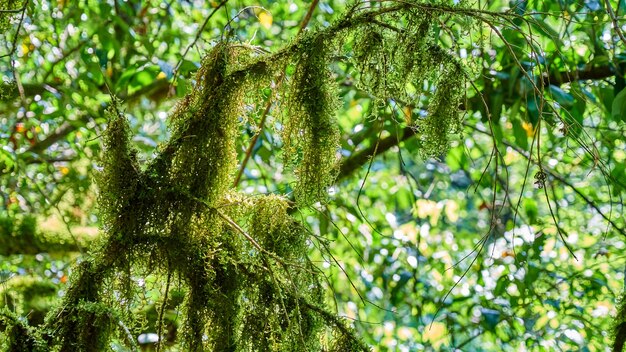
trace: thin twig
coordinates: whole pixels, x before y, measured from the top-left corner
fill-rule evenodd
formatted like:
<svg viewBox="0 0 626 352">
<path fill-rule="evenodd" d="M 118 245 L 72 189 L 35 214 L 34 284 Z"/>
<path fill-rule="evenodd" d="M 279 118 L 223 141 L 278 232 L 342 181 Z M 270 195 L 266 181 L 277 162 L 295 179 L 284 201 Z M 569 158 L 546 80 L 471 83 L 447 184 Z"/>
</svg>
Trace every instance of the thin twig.
<svg viewBox="0 0 626 352">
<path fill-rule="evenodd" d="M 616 222 L 602 212 L 598 205 L 594 201 L 590 199 L 576 187 L 564 177 L 559 174 L 548 167 L 544 166 L 543 168 L 544 172 L 553 178 L 557 180 L 569 188 L 573 191 L 580 197 L 581 197 L 586 204 L 598 212 L 599 215 L 608 222 L 610 223 L 610 225 L 622 235 L 626 237 L 626 229 L 618 226 Z M 527 159 L 532 159 L 532 157 L 520 148 L 509 142 L 503 139 L 502 143 Z M 475 127 L 474 130 L 481 133 L 485 134 L 489 134 L 489 132 L 483 130 Z"/>
<path fill-rule="evenodd" d="M 626 45 L 626 38 L 620 27 L 620 25 L 618 21 L 618 19 L 611 5 L 609 0 L 605 0 L 605 4 L 607 9 L 607 12 L 613 24 L 614 29 L 617 34 L 622 42 Z"/>
</svg>

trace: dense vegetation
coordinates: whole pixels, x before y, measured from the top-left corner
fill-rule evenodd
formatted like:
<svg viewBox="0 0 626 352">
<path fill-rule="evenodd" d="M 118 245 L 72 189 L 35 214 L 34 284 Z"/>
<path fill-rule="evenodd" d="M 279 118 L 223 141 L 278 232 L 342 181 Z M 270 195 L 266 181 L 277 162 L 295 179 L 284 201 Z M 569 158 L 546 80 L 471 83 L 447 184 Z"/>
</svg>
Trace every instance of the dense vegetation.
<svg viewBox="0 0 626 352">
<path fill-rule="evenodd" d="M 0 90 L 0 348 L 13 351 L 183 350 L 188 351 L 282 351 L 443 350 L 542 350 L 569 349 L 621 351 L 626 340 L 626 308 L 619 308 L 624 278 L 625 219 L 622 198 L 626 173 L 625 3 L 621 1 L 425 1 L 179 1 L 67 1 L 0 0 L 0 74 L 4 78 Z"/>
</svg>

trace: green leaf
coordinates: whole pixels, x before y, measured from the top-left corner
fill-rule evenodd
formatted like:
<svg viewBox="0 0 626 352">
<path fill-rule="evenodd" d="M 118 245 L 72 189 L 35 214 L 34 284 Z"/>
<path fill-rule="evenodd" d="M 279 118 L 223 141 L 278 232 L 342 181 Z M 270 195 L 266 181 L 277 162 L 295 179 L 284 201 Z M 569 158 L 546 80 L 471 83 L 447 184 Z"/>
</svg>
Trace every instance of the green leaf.
<svg viewBox="0 0 626 352">
<path fill-rule="evenodd" d="M 612 106 L 612 116 L 615 121 L 626 121 L 626 88 L 624 88 L 616 95 L 613 101 Z"/>
<path fill-rule="evenodd" d="M 527 132 L 523 127 L 520 120 L 518 119 L 512 119 L 511 122 L 513 130 L 513 134 L 515 139 L 515 143 L 520 147 L 525 150 L 529 149 L 528 148 L 528 139 Z"/>
<path fill-rule="evenodd" d="M 461 169 L 462 159 L 464 155 L 464 151 L 461 147 L 457 147 L 455 148 L 451 148 L 448 153 L 446 159 L 446 163 L 450 169 L 451 173 L 457 171 Z"/>
<path fill-rule="evenodd" d="M 116 88 L 118 91 L 121 89 L 123 90 L 127 88 L 128 83 L 133 76 L 134 76 L 137 71 L 138 67 L 136 64 L 129 67 L 123 72 L 119 78 L 116 83 Z"/>
<path fill-rule="evenodd" d="M 496 310 L 484 308 L 482 310 L 481 308 L 481 313 L 484 319 L 484 322 L 488 329 L 489 330 L 494 330 L 495 326 L 500 322 L 500 312 Z"/>
<path fill-rule="evenodd" d="M 130 80 L 128 87 L 128 94 L 131 94 L 142 88 L 147 86 L 153 83 L 160 70 L 159 66 L 152 66 L 146 67 L 142 70 L 137 72 Z"/>
<path fill-rule="evenodd" d="M 137 83 L 142 86 L 145 86 L 150 84 L 154 79 L 154 75 L 149 72 L 145 71 L 140 71 L 134 76 L 132 81 Z"/>
<path fill-rule="evenodd" d="M 573 96 L 571 94 L 564 91 L 560 88 L 554 85 L 550 85 L 549 90 L 553 98 L 563 107 L 572 107 L 574 104 L 575 100 Z"/>
<path fill-rule="evenodd" d="M 498 91 L 493 94 L 490 98 L 491 102 L 490 110 L 491 116 L 491 121 L 496 122 L 500 120 L 503 105 L 504 95 L 502 92 Z"/>
<path fill-rule="evenodd" d="M 499 296 L 503 294 L 505 292 L 506 288 L 510 282 L 508 278 L 505 276 L 501 276 L 497 281 L 497 282 L 496 286 L 494 290 L 494 294 Z"/>
<path fill-rule="evenodd" d="M 528 121 L 532 123 L 533 126 L 537 126 L 537 124 L 539 120 L 539 112 L 537 104 L 535 99 L 532 95 L 528 97 L 526 109 L 527 107 L 527 117 Z"/>
<path fill-rule="evenodd" d="M 10 173 L 10 172 L 14 171 L 16 165 L 16 161 L 15 156 L 14 154 L 2 148 L 0 148 L 0 174 Z"/>
<path fill-rule="evenodd" d="M 610 174 L 611 178 L 615 180 L 623 180 L 626 175 L 626 164 L 622 163 L 617 163 L 613 169 Z M 617 196 L 626 189 L 621 182 L 614 182 L 613 189 L 613 193 L 616 197 Z"/>
</svg>

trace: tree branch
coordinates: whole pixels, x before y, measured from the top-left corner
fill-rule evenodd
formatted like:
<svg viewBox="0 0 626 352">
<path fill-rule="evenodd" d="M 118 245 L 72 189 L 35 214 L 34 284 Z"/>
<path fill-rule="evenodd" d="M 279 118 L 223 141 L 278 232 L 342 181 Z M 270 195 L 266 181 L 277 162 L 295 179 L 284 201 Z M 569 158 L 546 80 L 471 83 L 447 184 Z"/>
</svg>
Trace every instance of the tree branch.
<svg viewBox="0 0 626 352">
<path fill-rule="evenodd" d="M 36 230 L 34 233 L 26 232 L 14 234 L 7 234 L 3 233 L 2 239 L 0 242 L 0 256 L 7 256 L 20 254 L 23 255 L 32 255 L 40 253 L 59 253 L 80 252 L 80 248 L 87 248 L 99 237 L 98 228 L 93 228 L 82 227 L 73 229 L 77 236 L 77 241 L 75 241 L 70 234 L 64 231 L 48 230 Z"/>
<path fill-rule="evenodd" d="M 371 158 L 375 156 L 374 153 L 381 154 L 385 152 L 393 147 L 398 145 L 399 143 L 408 139 L 415 135 L 415 130 L 411 127 L 406 127 L 398 134 L 393 134 L 381 140 L 378 144 L 379 145 L 373 144 L 367 148 L 355 153 L 343 161 L 336 181 L 339 181 L 353 173 L 356 170 L 371 160 Z"/>
<path fill-rule="evenodd" d="M 46 150 L 46 149 L 65 137 L 72 132 L 80 127 L 75 124 L 70 124 L 69 122 L 65 122 L 56 129 L 54 133 L 48 136 L 31 147 L 25 153 L 31 152 L 29 153 L 40 154 Z"/>
<path fill-rule="evenodd" d="M 608 65 L 603 66 L 598 66 L 583 70 L 567 71 L 562 71 L 548 75 L 544 74 L 542 78 L 544 86 L 553 85 L 558 86 L 575 81 L 596 80 L 600 80 L 614 76 L 616 73 L 612 66 Z"/>
</svg>

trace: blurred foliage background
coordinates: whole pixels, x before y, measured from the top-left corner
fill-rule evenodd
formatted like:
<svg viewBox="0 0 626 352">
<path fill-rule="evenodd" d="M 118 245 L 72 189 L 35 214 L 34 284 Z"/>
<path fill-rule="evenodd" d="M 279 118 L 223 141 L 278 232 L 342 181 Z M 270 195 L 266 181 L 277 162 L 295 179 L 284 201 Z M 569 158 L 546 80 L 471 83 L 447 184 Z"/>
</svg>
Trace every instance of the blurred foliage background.
<svg viewBox="0 0 626 352">
<path fill-rule="evenodd" d="M 350 46 L 330 67 L 340 88 L 341 167 L 327 202 L 293 212 L 320 241 L 311 242 L 310 255 L 326 273 L 327 297 L 337 314 L 349 320 L 375 351 L 453 350 L 490 351 L 608 350 L 615 304 L 624 286 L 626 225 L 622 198 L 626 189 L 626 36 L 626 2 L 622 0 L 495 0 L 433 1 L 452 10 L 448 19 L 433 25 L 437 42 L 464 62 L 469 77 L 463 105 L 448 107 L 464 111 L 463 131 L 451 138 L 449 150 L 435 158 L 420 157 L 421 141 L 410 126 L 423 117 L 430 95 L 415 96 L 413 101 L 389 101 L 381 107 L 374 96 L 361 90 Z M 328 26 L 348 5 L 342 0 L 226 1 L 126 1 L 4 0 L 0 2 L 0 270 L 0 304 L 36 326 L 64 292 L 73 265 L 98 237 L 99 220 L 93 174 L 98 171 L 105 117 L 111 94 L 120 98 L 135 134 L 133 140 L 146 160 L 167 137 L 168 111 L 194 85 L 193 76 L 204 53 L 223 37 L 262 52 L 275 52 L 295 37 L 308 10 L 315 7 L 307 30 Z M 242 119 L 238 149 L 243 168 L 237 187 L 249 194 L 277 193 L 291 196 L 294 180 L 281 160 L 280 116 L 267 115 L 263 127 L 258 126 L 267 102 L 250 102 L 248 117 Z M 162 278 L 147 275 L 136 278 L 147 294 L 138 314 L 146 314 L 147 325 L 135 334 L 145 350 L 151 345 Z M 452 15 L 469 7 L 490 19 L 476 22 Z M 176 326 L 176 303 L 170 305 L 168 325 Z M 362 1 L 362 6 L 376 7 L 395 1 Z M 327 245 L 333 256 L 325 255 L 312 243 Z"/>
</svg>

